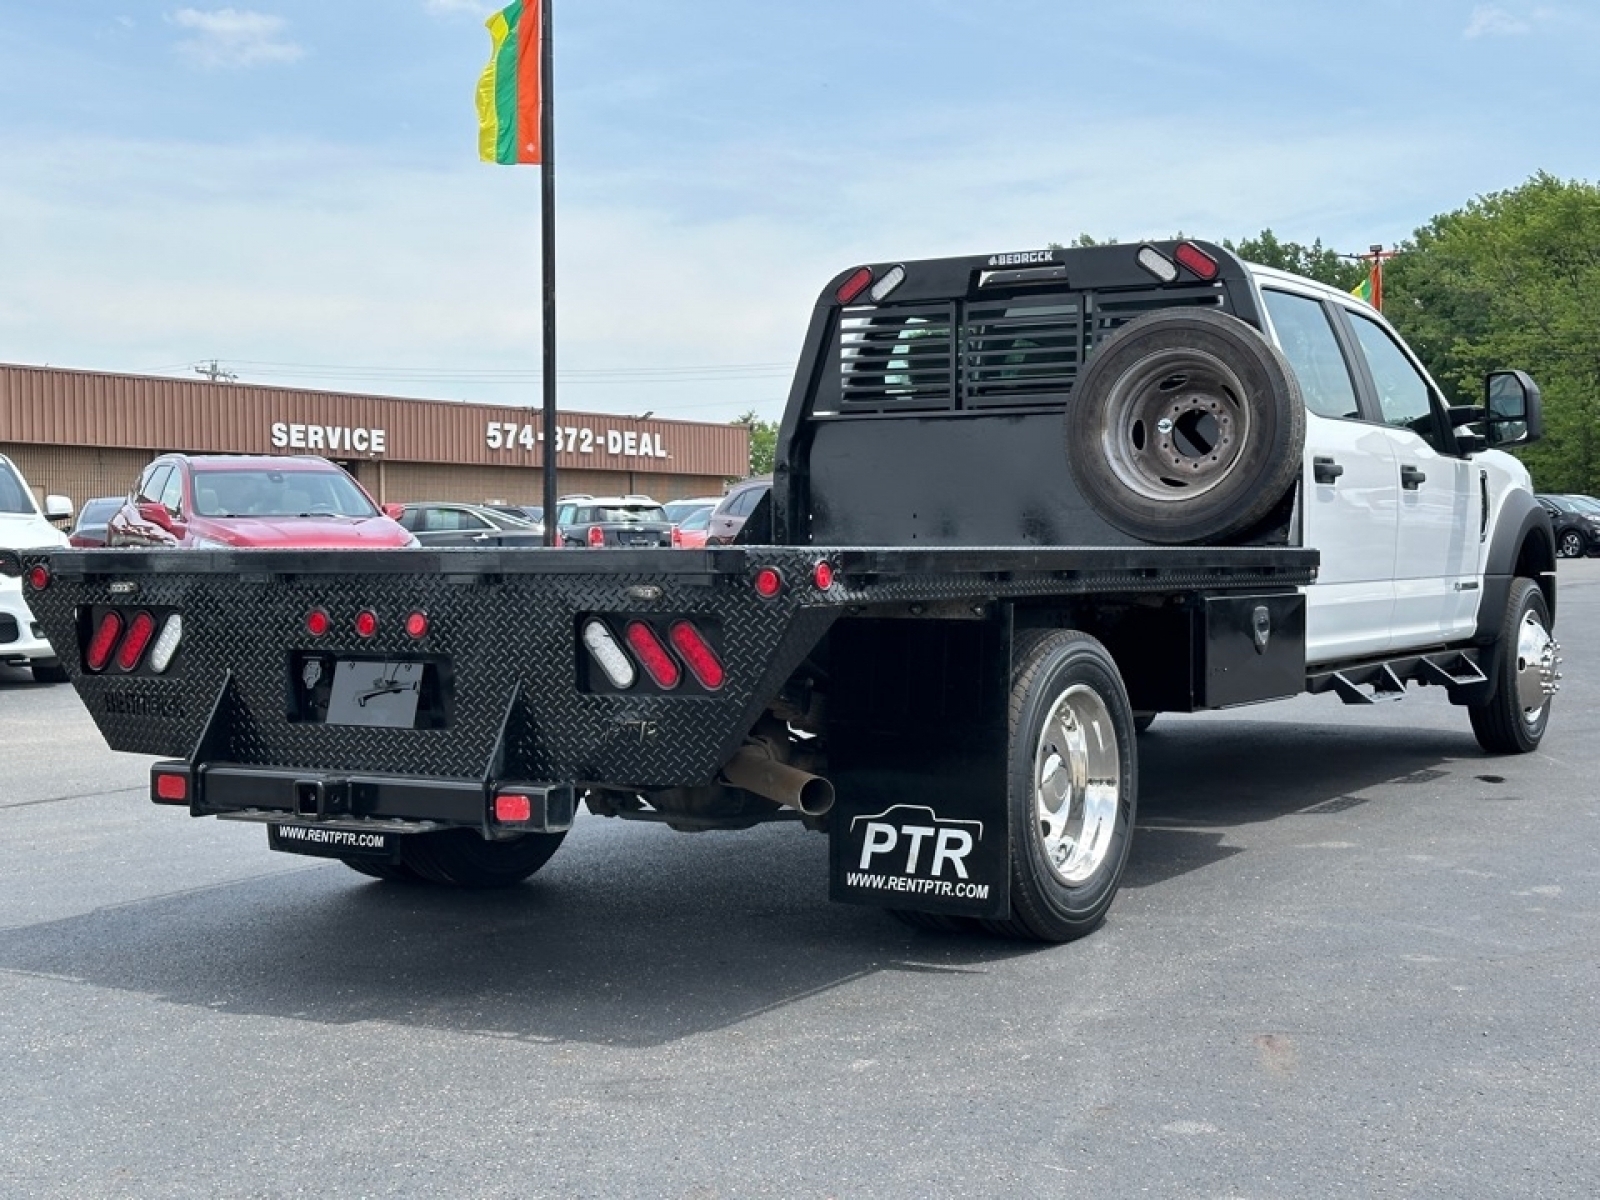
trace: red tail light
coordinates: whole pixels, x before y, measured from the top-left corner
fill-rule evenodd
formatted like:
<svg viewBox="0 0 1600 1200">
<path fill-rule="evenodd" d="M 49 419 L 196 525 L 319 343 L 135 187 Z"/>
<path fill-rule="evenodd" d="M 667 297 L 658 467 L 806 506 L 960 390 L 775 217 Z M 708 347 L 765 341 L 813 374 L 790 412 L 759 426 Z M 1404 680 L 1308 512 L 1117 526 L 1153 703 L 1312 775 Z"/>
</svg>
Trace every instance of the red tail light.
<svg viewBox="0 0 1600 1200">
<path fill-rule="evenodd" d="M 421 639 L 428 633 L 430 626 L 428 617 L 425 612 L 415 611 L 408 615 L 405 624 L 405 631 L 408 636 L 414 639 Z"/>
<path fill-rule="evenodd" d="M 669 639 L 672 646 L 684 660 L 700 684 L 708 690 L 714 691 L 721 687 L 726 677 L 725 670 L 710 645 L 693 625 L 686 621 L 678 621 L 669 629 Z"/>
<path fill-rule="evenodd" d="M 331 623 L 328 615 L 323 609 L 315 609 L 307 614 L 305 620 L 305 626 L 308 633 L 316 637 L 322 637 L 328 633 Z"/>
<path fill-rule="evenodd" d="M 863 266 L 851 274 L 837 290 L 836 297 L 840 304 L 848 304 L 855 300 L 871 284 L 873 277 L 871 269 Z"/>
<path fill-rule="evenodd" d="M 830 563 L 824 560 L 815 564 L 812 577 L 814 585 L 820 590 L 827 591 L 834 583 L 834 571 Z"/>
<path fill-rule="evenodd" d="M 1193 244 L 1184 241 L 1174 251 L 1174 258 L 1182 265 L 1203 280 L 1212 280 L 1218 275 L 1219 267 L 1217 261 Z"/>
<path fill-rule="evenodd" d="M 587 537 L 587 542 L 590 547 L 602 547 L 604 544 L 604 531 L 600 528 L 596 526 L 590 528 Z"/>
<path fill-rule="evenodd" d="M 675 525 L 671 532 L 671 546 L 674 548 L 682 548 L 682 538 L 678 529 Z"/>
<path fill-rule="evenodd" d="M 186 765 L 176 764 L 157 764 L 152 770 L 152 801 L 159 804 L 189 804 L 189 773 Z"/>
<path fill-rule="evenodd" d="M 377 633 L 378 623 L 378 618 L 376 613 L 368 608 L 358 613 L 355 619 L 354 627 L 357 634 L 364 639 L 373 637 Z"/>
<path fill-rule="evenodd" d="M 625 633 L 626 641 L 639 661 L 657 685 L 666 690 L 677 687 L 681 679 L 681 672 L 677 664 L 652 628 L 643 622 L 635 621 L 629 624 Z"/>
<path fill-rule="evenodd" d="M 129 625 L 128 632 L 117 653 L 117 665 L 121 671 L 133 671 L 138 664 L 155 633 L 156 623 L 152 615 L 144 610 L 134 615 Z"/>
<path fill-rule="evenodd" d="M 98 672 L 103 671 L 110 662 L 112 653 L 124 627 L 124 622 L 120 614 L 114 611 L 108 611 L 102 616 L 86 651 L 86 664 L 91 671 Z"/>
<path fill-rule="evenodd" d="M 756 591 L 763 599 L 773 599 L 779 595 L 783 587 L 783 579 L 781 574 L 777 569 L 770 567 L 764 567 L 757 571 L 754 577 L 753 584 Z"/>
<path fill-rule="evenodd" d="M 47 567 L 41 564 L 31 568 L 28 574 L 28 581 L 31 588 L 35 591 L 43 591 L 50 585 L 51 575 Z"/>
<path fill-rule="evenodd" d="M 528 823 L 532 818 L 532 802 L 530 796 L 511 793 L 497 794 L 494 798 L 494 820 L 501 824 Z"/>
</svg>

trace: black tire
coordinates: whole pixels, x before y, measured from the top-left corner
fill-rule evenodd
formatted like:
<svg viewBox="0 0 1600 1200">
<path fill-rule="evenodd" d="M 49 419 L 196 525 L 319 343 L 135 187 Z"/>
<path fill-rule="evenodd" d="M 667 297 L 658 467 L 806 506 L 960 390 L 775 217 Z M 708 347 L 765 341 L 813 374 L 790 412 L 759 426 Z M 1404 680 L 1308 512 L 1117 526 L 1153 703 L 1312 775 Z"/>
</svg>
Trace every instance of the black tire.
<svg viewBox="0 0 1600 1200">
<path fill-rule="evenodd" d="M 340 857 L 344 865 L 361 874 L 371 878 L 388 882 L 411 884 L 420 884 L 428 881 L 405 863 L 386 862 L 358 856 Z"/>
<path fill-rule="evenodd" d="M 432 882 L 469 889 L 489 889 L 513 886 L 537 872 L 554 854 L 565 838 L 565 833 L 529 833 L 509 840 L 489 841 L 471 829 L 452 829 L 439 832 L 411 835 L 402 841 L 402 862 L 419 876 Z"/>
<path fill-rule="evenodd" d="M 38 659 L 30 661 L 30 668 L 34 681 L 41 684 L 58 684 L 70 682 L 70 675 L 58 658 Z"/>
<path fill-rule="evenodd" d="M 1061 943 L 1083 936 L 1100 925 L 1117 892 L 1128 855 L 1136 812 L 1136 766 L 1133 748 L 1133 717 L 1116 664 L 1100 641 L 1075 630 L 1020 633 L 1016 642 L 1009 715 L 1007 787 L 1012 917 L 985 925 L 1002 936 Z M 1061 829 L 1052 833 L 1048 822 L 1061 815 Z M 1073 781 L 1085 779 L 1097 786 L 1079 789 Z"/>
<path fill-rule="evenodd" d="M 1498 660 L 1493 697 L 1483 704 L 1467 707 L 1472 729 L 1480 747 L 1492 754 L 1529 753 L 1538 747 L 1549 721 L 1551 700 L 1545 686 L 1559 679 L 1557 645 L 1550 632 L 1551 620 L 1544 595 L 1534 581 L 1520 577 L 1512 581 L 1498 643 Z"/>
<path fill-rule="evenodd" d="M 1564 558 L 1574 558 L 1583 557 L 1586 552 L 1585 538 L 1576 530 L 1569 529 L 1560 535 L 1557 542 L 1557 556 Z"/>
<path fill-rule="evenodd" d="M 1066 453 L 1073 477 L 1087 502 L 1111 525 L 1142 540 L 1163 544 L 1220 543 L 1261 523 L 1300 477 L 1306 418 L 1301 392 L 1286 358 L 1257 331 L 1237 318 L 1209 310 L 1172 308 L 1148 313 L 1124 325 L 1095 348 L 1067 400 L 1064 422 Z"/>
</svg>

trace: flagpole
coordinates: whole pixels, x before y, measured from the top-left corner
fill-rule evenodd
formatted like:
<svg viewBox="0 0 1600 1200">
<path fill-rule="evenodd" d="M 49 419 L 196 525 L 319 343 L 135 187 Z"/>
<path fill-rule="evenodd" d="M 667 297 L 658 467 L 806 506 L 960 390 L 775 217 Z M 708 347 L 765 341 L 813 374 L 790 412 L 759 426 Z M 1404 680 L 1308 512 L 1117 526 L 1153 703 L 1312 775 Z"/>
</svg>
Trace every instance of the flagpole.
<svg viewBox="0 0 1600 1200">
<path fill-rule="evenodd" d="M 542 279 L 543 303 L 543 497 L 545 546 L 557 545 L 556 507 L 558 496 L 556 462 L 560 447 L 556 405 L 556 328 L 554 95 L 552 61 L 552 0 L 540 0 L 540 127 Z"/>
</svg>

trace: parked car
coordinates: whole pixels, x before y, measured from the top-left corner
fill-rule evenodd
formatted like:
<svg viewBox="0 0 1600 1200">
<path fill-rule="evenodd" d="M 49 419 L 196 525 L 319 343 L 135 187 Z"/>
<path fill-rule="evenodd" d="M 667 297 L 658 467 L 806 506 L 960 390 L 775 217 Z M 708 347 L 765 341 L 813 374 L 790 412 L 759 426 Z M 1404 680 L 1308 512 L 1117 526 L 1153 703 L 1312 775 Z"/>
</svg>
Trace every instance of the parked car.
<svg viewBox="0 0 1600 1200">
<path fill-rule="evenodd" d="M 731 544 L 761 501 L 771 490 L 771 476 L 762 476 L 745 480 L 733 486 L 712 512 L 705 544 L 711 546 Z"/>
<path fill-rule="evenodd" d="M 484 506 L 502 513 L 521 518 L 536 526 L 542 534 L 544 507 L 536 505 L 492 504 Z"/>
<path fill-rule="evenodd" d="M 69 535 L 69 544 L 79 548 L 97 548 L 106 546 L 107 521 L 122 505 L 124 498 L 119 496 L 91 498 L 84 503 L 78 514 L 76 522 Z"/>
<path fill-rule="evenodd" d="M 382 511 L 355 479 L 331 461 L 315 456 L 269 456 L 191 455 L 175 453 L 160 456 L 145 468 L 130 494 L 107 522 L 107 545 L 122 547 L 251 548 L 400 548 L 418 545 L 415 537 Z"/>
<path fill-rule="evenodd" d="M 1559 494 L 1540 494 L 1535 498 L 1550 514 L 1556 542 L 1558 556 L 1568 558 L 1583 557 L 1600 552 L 1600 503 L 1589 497 Z"/>
<path fill-rule="evenodd" d="M 29 485 L 9 459 L 0 454 L 0 549 L 28 549 L 65 546 L 68 538 L 54 524 L 71 516 L 71 501 L 63 495 L 48 495 L 42 511 Z M 0 575 L 0 664 L 29 667 L 35 680 L 41 683 L 66 683 L 68 676 L 25 601 L 22 580 Z"/>
<path fill-rule="evenodd" d="M 702 507 L 692 511 L 672 528 L 671 543 L 673 547 L 686 549 L 701 548 L 705 546 L 709 527 L 709 522 L 712 511 L 711 507 Z"/>
<path fill-rule="evenodd" d="M 543 527 L 504 508 L 455 502 L 416 502 L 403 505 L 398 521 L 425 546 L 443 546 L 532 548 L 544 545 Z"/>
<path fill-rule="evenodd" d="M 562 501 L 557 514 L 559 544 L 566 546 L 614 547 L 669 546 L 672 525 L 661 505 L 647 497 L 624 496 L 620 497 L 595 497 Z"/>
<path fill-rule="evenodd" d="M 691 514 L 701 509 L 711 510 L 722 500 L 721 496 L 704 497 L 680 499 L 667 502 L 663 506 L 669 520 L 676 526 Z"/>
</svg>

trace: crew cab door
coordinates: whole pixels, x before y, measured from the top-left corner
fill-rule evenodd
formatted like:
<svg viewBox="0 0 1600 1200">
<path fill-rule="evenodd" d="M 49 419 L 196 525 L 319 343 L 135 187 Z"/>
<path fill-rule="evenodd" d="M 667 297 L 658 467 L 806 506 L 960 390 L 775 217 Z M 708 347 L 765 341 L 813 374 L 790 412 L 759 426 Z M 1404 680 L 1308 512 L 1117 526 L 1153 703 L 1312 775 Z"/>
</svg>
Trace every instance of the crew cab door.
<svg viewBox="0 0 1600 1200">
<path fill-rule="evenodd" d="M 1483 499 L 1472 464 L 1459 454 L 1441 393 L 1393 332 L 1367 312 L 1341 306 L 1356 345 L 1356 358 L 1395 461 L 1399 516 L 1391 650 L 1419 648 L 1469 636 L 1475 627 L 1479 594 L 1478 555 Z"/>
<path fill-rule="evenodd" d="M 1302 483 L 1302 542 L 1322 554 L 1317 583 L 1307 588 L 1307 661 L 1312 664 L 1382 653 L 1388 648 L 1395 601 L 1395 575 L 1400 523 L 1397 468 L 1388 432 L 1363 418 L 1350 336 L 1338 328 L 1338 311 L 1318 294 L 1296 291 L 1288 282 L 1261 289 L 1276 340 L 1295 371 L 1308 412 Z"/>
</svg>

